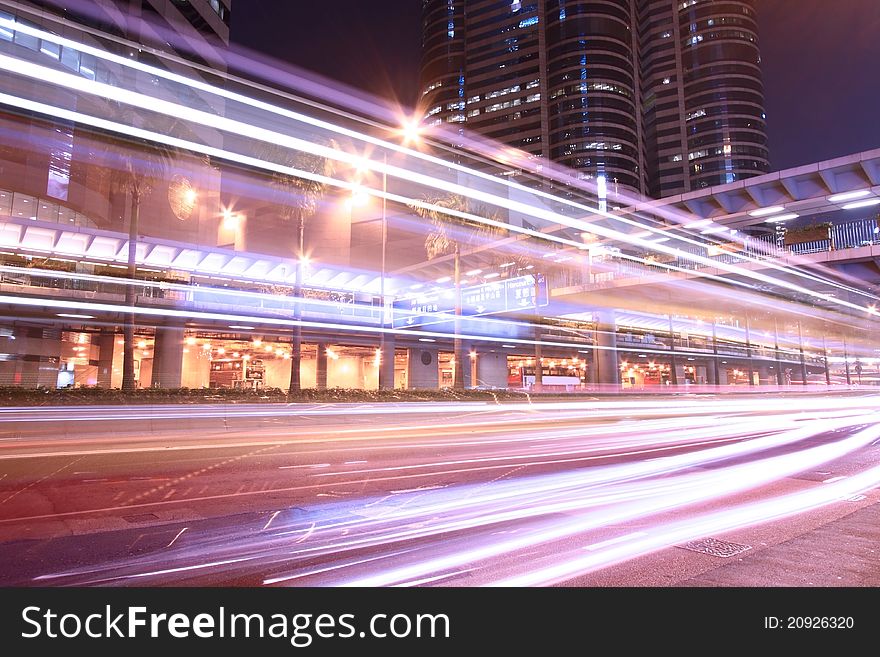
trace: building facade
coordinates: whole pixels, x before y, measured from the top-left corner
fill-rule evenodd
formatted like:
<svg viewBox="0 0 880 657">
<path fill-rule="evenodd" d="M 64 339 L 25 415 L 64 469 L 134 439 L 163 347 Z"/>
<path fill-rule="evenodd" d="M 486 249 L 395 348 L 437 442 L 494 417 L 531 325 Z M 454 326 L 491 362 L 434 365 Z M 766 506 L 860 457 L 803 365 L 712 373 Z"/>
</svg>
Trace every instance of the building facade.
<svg viewBox="0 0 880 657">
<path fill-rule="evenodd" d="M 602 177 L 609 183 L 658 198 L 767 173 L 769 166 L 754 0 L 595 0 L 536 0 L 531 2 L 487 0 L 424 0 L 422 83 L 424 118 L 429 125 L 453 124 L 570 168 L 581 180 Z"/>
</svg>

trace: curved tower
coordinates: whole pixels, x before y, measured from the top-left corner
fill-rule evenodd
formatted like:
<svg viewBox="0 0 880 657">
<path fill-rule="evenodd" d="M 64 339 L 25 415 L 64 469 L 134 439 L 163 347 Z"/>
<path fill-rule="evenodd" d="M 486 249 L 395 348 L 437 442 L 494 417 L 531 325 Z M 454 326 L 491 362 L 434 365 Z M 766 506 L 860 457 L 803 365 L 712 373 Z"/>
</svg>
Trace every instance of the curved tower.
<svg viewBox="0 0 880 657">
<path fill-rule="evenodd" d="M 589 178 L 604 174 L 609 183 L 640 191 L 643 187 L 640 160 L 640 131 L 636 42 L 632 27 L 636 21 L 632 0 L 547 0 L 546 5 L 547 108 L 549 124 L 550 159 L 577 171 L 580 177 Z"/>
<path fill-rule="evenodd" d="M 423 0 L 422 21 L 422 55 L 420 76 L 421 102 L 426 124 L 431 125 L 442 122 L 465 123 L 465 49 L 464 0 Z"/>
<path fill-rule="evenodd" d="M 519 149 L 570 167 L 578 178 L 589 179 L 603 174 L 609 184 L 662 197 L 739 180 L 770 171 L 754 0 L 423 0 L 422 110 L 427 124 L 455 123 Z"/>
<path fill-rule="evenodd" d="M 665 196 L 732 182 L 769 172 L 769 165 L 755 6 L 757 0 L 639 0 L 639 29 L 646 161 L 651 173 L 649 191 L 654 196 Z"/>
</svg>

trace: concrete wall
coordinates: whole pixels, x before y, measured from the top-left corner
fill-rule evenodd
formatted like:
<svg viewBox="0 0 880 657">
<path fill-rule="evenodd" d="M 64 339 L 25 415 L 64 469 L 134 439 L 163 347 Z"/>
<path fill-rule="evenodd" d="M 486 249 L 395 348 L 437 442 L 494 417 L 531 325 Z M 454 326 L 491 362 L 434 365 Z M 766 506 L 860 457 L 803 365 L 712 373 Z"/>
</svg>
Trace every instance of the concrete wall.
<svg viewBox="0 0 880 657">
<path fill-rule="evenodd" d="M 197 389 L 209 387 L 210 381 L 210 357 L 202 348 L 194 347 L 184 348 L 182 356 L 183 365 L 182 369 L 181 386 L 184 387 Z"/>
<path fill-rule="evenodd" d="M 267 359 L 263 359 L 264 367 L 264 376 L 263 385 L 268 388 L 277 388 L 285 390 L 288 388 L 290 382 L 291 360 L 287 359 Z"/>
<path fill-rule="evenodd" d="M 439 389 L 438 351 L 434 350 L 417 348 L 408 350 L 407 387 L 411 389 Z"/>
<path fill-rule="evenodd" d="M 337 359 L 328 359 L 327 376 L 327 384 L 328 388 L 358 388 L 362 387 L 364 379 L 363 372 L 363 359 L 359 357 L 341 357 Z"/>
<path fill-rule="evenodd" d="M 476 366 L 476 381 L 473 383 L 478 386 L 487 386 L 501 388 L 505 388 L 507 385 L 508 371 L 506 355 L 497 353 L 482 353 L 477 355 Z"/>
<path fill-rule="evenodd" d="M 365 360 L 363 371 L 363 389 L 376 390 L 379 386 L 379 368 L 372 357 Z"/>
</svg>

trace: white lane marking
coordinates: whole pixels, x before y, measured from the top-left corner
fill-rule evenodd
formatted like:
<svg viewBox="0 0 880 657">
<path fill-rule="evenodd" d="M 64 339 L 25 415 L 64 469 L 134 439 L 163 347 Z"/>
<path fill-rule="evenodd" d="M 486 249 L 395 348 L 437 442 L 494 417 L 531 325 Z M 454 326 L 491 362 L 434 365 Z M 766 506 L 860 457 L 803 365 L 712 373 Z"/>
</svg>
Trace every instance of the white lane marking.
<svg viewBox="0 0 880 657">
<path fill-rule="evenodd" d="M 178 533 L 171 541 L 166 547 L 166 548 L 170 548 L 178 539 L 185 531 L 187 531 L 188 527 L 185 527 L 178 532 Z"/>
<path fill-rule="evenodd" d="M 641 531 L 635 532 L 597 543 L 585 547 L 582 549 L 591 551 L 600 549 L 636 538 L 646 536 L 648 532 Z"/>
<path fill-rule="evenodd" d="M 280 513 L 280 509 L 279 511 L 274 512 L 267 522 L 264 526 L 262 531 L 264 531 L 268 529 L 270 525 L 274 520 Z"/>
<path fill-rule="evenodd" d="M 389 491 L 393 494 L 403 494 L 408 493 L 425 491 L 445 488 L 445 485 L 431 485 L 433 486 L 428 486 L 412 488 L 408 489 L 396 490 Z"/>
<path fill-rule="evenodd" d="M 314 570 L 293 574 L 273 577 L 263 581 L 263 585 L 269 585 L 333 571 L 379 560 L 391 558 L 409 552 L 409 550 L 402 550 L 389 554 L 381 555 L 360 560 L 348 562 Z"/>
<path fill-rule="evenodd" d="M 44 481 L 70 467 L 83 460 L 86 456 L 81 456 L 80 458 L 76 459 L 52 472 L 46 475 L 40 479 L 32 482 L 26 486 L 9 495 L 0 502 L 0 505 L 4 504 L 14 498 L 18 495 L 34 486 L 38 485 Z"/>
<path fill-rule="evenodd" d="M 846 478 L 846 476 L 836 476 L 823 480 L 823 482 L 821 483 L 829 484 Z"/>
<path fill-rule="evenodd" d="M 302 537 L 295 541 L 296 544 L 304 542 L 306 540 L 313 534 L 316 527 L 316 523 L 314 521 L 311 526 Z"/>
<path fill-rule="evenodd" d="M 409 587 L 418 586 L 447 579 L 459 575 L 466 574 L 477 569 L 475 568 L 470 568 L 445 574 L 423 578 L 424 579 L 413 580 L 400 583 L 393 585 L 395 587 Z"/>
</svg>

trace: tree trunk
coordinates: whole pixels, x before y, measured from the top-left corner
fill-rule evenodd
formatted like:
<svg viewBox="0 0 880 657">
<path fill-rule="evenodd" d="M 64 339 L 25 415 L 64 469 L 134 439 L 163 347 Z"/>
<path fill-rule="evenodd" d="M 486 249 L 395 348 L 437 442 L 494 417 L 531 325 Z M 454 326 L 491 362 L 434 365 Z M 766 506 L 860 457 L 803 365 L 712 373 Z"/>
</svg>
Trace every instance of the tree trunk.
<svg viewBox="0 0 880 657">
<path fill-rule="evenodd" d="M 454 252 L 454 273 L 455 295 L 454 328 L 454 336 L 453 355 L 455 364 L 454 369 L 454 377 L 453 388 L 457 390 L 462 390 L 465 388 L 464 379 L 464 369 L 466 365 L 463 350 L 462 341 L 460 337 L 460 318 L 462 313 L 460 251 L 458 244 L 456 242 Z"/>
<path fill-rule="evenodd" d="M 288 393 L 289 395 L 302 389 L 301 378 L 302 346 L 302 327 L 298 322 L 293 329 L 291 359 L 291 368 Z M 300 215 L 298 230 L 298 255 L 295 286 L 294 291 L 295 302 L 294 311 L 294 317 L 297 322 L 302 318 L 301 302 L 303 290 L 302 284 L 304 273 L 303 259 L 304 255 L 304 218 Z"/>
<path fill-rule="evenodd" d="M 135 316 L 133 312 L 127 312 L 123 330 L 124 343 L 123 348 L 123 368 L 122 391 L 134 391 L 137 386 L 134 369 L 134 336 Z M 129 226 L 128 259 L 127 277 L 133 280 L 136 275 L 136 256 L 139 216 L 139 193 L 132 191 Z M 136 299 L 134 283 L 128 283 L 125 289 L 125 305 L 129 307 L 134 306 Z"/>
<path fill-rule="evenodd" d="M 535 302 L 534 306 L 535 316 L 535 327 L 534 331 L 535 339 L 535 375 L 533 388 L 534 392 L 543 392 L 543 363 L 541 337 L 541 325 L 539 321 L 539 298 L 540 288 L 537 272 L 534 276 L 534 288 Z"/>
</svg>

